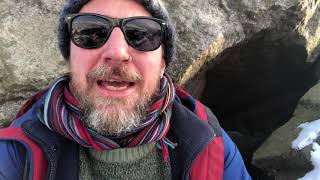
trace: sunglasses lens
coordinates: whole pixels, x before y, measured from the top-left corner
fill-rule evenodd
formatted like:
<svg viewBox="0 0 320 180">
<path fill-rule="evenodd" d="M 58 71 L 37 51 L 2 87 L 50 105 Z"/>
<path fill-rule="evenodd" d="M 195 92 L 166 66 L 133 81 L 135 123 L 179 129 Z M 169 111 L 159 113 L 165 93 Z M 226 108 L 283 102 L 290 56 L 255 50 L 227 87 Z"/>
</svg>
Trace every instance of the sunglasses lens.
<svg viewBox="0 0 320 180">
<path fill-rule="evenodd" d="M 110 30 L 110 24 L 107 20 L 100 17 L 94 16 L 86 15 L 84 16 L 78 16 L 73 19 L 71 26 L 72 30 L 71 35 L 72 40 L 75 44 L 76 45 L 83 48 L 96 48 L 102 46 L 105 42 L 108 37 Z"/>
<path fill-rule="evenodd" d="M 126 22 L 123 26 L 123 30 L 125 34 L 127 41 L 136 49 L 142 51 L 151 51 L 156 49 L 161 45 L 162 41 L 162 29 L 161 25 L 157 22 L 151 19 L 145 19 L 141 18 L 143 19 L 132 19 Z"/>
</svg>

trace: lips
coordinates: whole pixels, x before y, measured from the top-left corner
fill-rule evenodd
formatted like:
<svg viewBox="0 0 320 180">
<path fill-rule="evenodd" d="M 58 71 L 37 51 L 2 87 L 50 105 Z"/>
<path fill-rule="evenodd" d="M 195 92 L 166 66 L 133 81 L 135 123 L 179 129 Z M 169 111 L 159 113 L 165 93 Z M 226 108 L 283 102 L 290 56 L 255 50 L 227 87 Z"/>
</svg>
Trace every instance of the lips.
<svg viewBox="0 0 320 180">
<path fill-rule="evenodd" d="M 124 80 L 109 79 L 107 80 L 99 80 L 98 79 L 97 84 L 104 89 L 111 91 L 122 91 L 128 89 L 136 84 L 134 83 L 136 82 L 132 82 Z"/>
</svg>

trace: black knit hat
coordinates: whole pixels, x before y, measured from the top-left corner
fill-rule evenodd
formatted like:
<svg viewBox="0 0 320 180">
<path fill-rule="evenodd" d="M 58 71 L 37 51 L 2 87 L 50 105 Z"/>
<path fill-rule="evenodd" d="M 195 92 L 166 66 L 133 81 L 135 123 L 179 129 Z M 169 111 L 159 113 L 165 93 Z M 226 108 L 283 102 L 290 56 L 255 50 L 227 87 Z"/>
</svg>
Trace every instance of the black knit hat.
<svg viewBox="0 0 320 180">
<path fill-rule="evenodd" d="M 150 13 L 153 17 L 165 20 L 167 22 L 168 26 L 165 37 L 163 42 L 164 46 L 164 56 L 167 66 L 173 60 L 175 53 L 175 44 L 176 36 L 175 29 L 172 23 L 167 11 L 163 5 L 159 1 L 161 0 L 135 0 L 139 3 Z M 59 48 L 64 58 L 68 61 L 70 56 L 70 37 L 68 31 L 68 26 L 64 20 L 66 15 L 76 13 L 78 13 L 82 7 L 91 0 L 68 0 L 64 6 L 64 7 L 60 14 L 58 32 L 58 42 Z"/>
</svg>

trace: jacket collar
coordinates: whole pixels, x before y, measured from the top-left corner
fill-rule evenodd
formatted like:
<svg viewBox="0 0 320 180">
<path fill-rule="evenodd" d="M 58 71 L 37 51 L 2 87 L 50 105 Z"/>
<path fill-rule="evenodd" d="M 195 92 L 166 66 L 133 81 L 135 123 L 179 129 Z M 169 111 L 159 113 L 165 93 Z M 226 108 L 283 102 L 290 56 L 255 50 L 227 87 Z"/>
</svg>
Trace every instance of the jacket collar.
<svg viewBox="0 0 320 180">
<path fill-rule="evenodd" d="M 67 180 L 71 179 L 76 180 L 78 179 L 78 157 L 79 159 L 78 150 L 78 145 L 75 143 L 65 138 L 58 134 L 51 131 L 44 125 L 40 121 L 37 116 L 39 111 L 42 111 L 44 104 L 45 96 L 40 97 L 26 113 L 19 118 L 13 126 L 21 126 L 26 135 L 40 146 L 44 153 L 48 164 L 47 168 L 46 179 L 51 180 L 56 179 Z"/>
<path fill-rule="evenodd" d="M 58 134 L 51 131 L 38 120 L 30 120 L 22 123 L 22 128 L 26 135 L 40 146 L 44 153 L 48 164 L 47 168 L 46 179 L 49 180 L 59 179 L 62 180 L 70 180 L 68 179 L 77 180 L 78 178 L 78 162 L 79 158 L 78 149 L 78 144 L 75 143 L 63 137 Z"/>
<path fill-rule="evenodd" d="M 170 121 L 170 130 L 168 133 L 168 138 L 174 142 L 175 142 L 179 145 L 174 149 L 170 151 L 169 150 L 172 171 L 172 175 L 173 179 L 188 179 L 188 172 L 193 163 L 196 158 L 207 146 L 211 141 L 214 136 L 214 130 L 205 122 L 200 119 L 196 114 L 192 112 L 177 100 L 173 102 L 172 117 Z"/>
</svg>

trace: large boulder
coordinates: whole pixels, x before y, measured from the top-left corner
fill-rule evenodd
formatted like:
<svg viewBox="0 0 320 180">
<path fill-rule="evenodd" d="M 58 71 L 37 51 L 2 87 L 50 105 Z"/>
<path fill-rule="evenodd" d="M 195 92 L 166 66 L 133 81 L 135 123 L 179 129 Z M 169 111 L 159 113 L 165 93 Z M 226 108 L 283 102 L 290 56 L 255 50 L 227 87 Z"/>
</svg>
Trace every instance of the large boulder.
<svg viewBox="0 0 320 180">
<path fill-rule="evenodd" d="M 260 56 L 266 56 L 271 52 L 267 51 L 273 46 L 279 45 L 292 54 L 301 52 L 289 51 L 295 48 L 306 51 L 304 62 L 314 62 L 320 51 L 319 43 L 320 37 L 320 21 L 319 2 L 304 0 L 268 0 L 252 1 L 242 0 L 238 1 L 226 0 L 207 1 L 203 0 L 164 0 L 177 26 L 178 35 L 178 52 L 177 60 L 170 69 L 176 80 L 180 85 L 184 85 L 199 72 L 199 69 L 206 70 L 211 63 L 215 60 L 217 55 L 220 55 L 227 51 L 226 56 L 231 57 L 237 53 L 232 50 L 237 50 L 251 42 L 256 42 L 249 48 L 256 51 L 255 46 L 264 41 L 270 42 L 265 45 L 266 52 L 261 52 Z M 221 60 L 227 58 L 217 58 Z M 231 65 L 235 64 L 234 60 Z M 281 38 L 282 42 L 278 42 Z M 298 62 L 291 62 L 293 64 Z"/>
<path fill-rule="evenodd" d="M 0 23 L 0 100 L 1 104 L 0 109 L 0 121 L 11 119 L 23 101 L 27 99 L 32 94 L 47 85 L 49 81 L 65 70 L 62 59 L 57 52 L 56 32 L 58 8 L 62 4 L 55 1 L 22 1 L 2 0 L 0 3 L 0 14 L 1 18 Z"/>
<path fill-rule="evenodd" d="M 309 122 L 315 120 L 320 119 L 320 83 L 319 83 L 308 91 L 300 100 L 296 109 L 291 119 L 284 125 L 272 133 L 272 134 L 262 145 L 254 154 L 253 159 L 253 164 L 262 169 L 269 174 L 274 176 L 277 179 L 296 179 L 302 176 L 312 169 L 310 159 L 310 155 L 311 145 L 299 151 L 292 148 L 292 142 L 297 138 L 299 133 L 301 129 L 297 127 L 302 123 Z"/>
<path fill-rule="evenodd" d="M 202 100 L 214 110 L 224 128 L 230 132 L 242 151 L 247 151 L 245 159 L 249 160 L 252 153 L 269 133 L 289 120 L 300 97 L 319 79 L 320 19 L 319 1 L 301 0 L 261 0 L 257 1 L 237 0 L 163 0 L 165 5 L 172 16 L 178 32 L 177 57 L 168 69 L 176 84 L 184 87 L 191 93 Z M 57 17 L 64 0 L 39 0 L 23 1 L 1 0 L 0 5 L 0 103 L 0 121 L 12 119 L 15 112 L 24 100 L 43 87 L 60 74 L 67 71 L 64 61 L 58 51 L 56 37 Z"/>
</svg>

